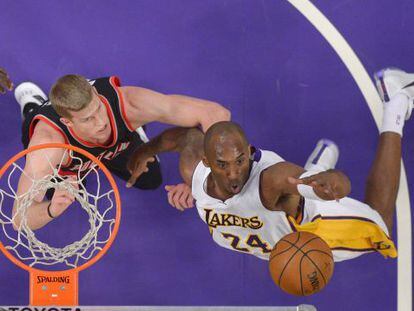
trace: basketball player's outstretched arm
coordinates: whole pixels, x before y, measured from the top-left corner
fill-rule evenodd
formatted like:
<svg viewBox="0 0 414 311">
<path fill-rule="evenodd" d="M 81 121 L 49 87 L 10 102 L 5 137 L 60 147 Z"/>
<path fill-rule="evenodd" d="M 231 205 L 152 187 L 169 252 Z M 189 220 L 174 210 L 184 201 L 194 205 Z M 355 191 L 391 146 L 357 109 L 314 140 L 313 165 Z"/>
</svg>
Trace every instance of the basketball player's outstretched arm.
<svg viewBox="0 0 414 311">
<path fill-rule="evenodd" d="M 146 163 L 154 160 L 154 155 L 164 152 L 171 151 L 180 152 L 180 157 L 179 168 L 185 184 L 171 185 L 167 185 L 165 188 L 168 194 L 168 198 L 169 204 L 181 211 L 184 211 L 184 209 L 193 207 L 193 198 L 191 194 L 191 182 L 193 173 L 197 165 L 203 156 L 203 146 L 204 134 L 197 128 L 172 128 L 165 131 L 147 143 L 139 147 L 135 152 L 128 165 L 129 169 L 132 174 L 128 184 L 132 185 L 140 175 L 147 170 Z"/>
<path fill-rule="evenodd" d="M 64 150 L 47 148 L 27 154 L 25 166 L 22 174 L 19 180 L 17 191 L 17 196 L 21 196 L 29 191 L 32 184 L 32 179 L 40 179 L 53 172 L 53 168 L 59 165 L 64 155 Z M 66 192 L 61 190 L 56 190 L 51 201 L 43 201 L 45 193 L 41 194 L 35 197 L 33 203 L 28 207 L 26 216 L 27 220 L 27 224 L 30 229 L 35 230 L 44 226 L 53 219 L 61 215 L 74 200 L 74 198 Z M 34 133 L 30 141 L 29 147 L 47 143 L 64 143 L 64 138 L 52 131 L 44 122 L 39 122 L 35 128 Z M 21 215 L 17 211 L 17 207 L 18 201 L 15 201 L 13 209 L 13 224 L 15 229 L 19 228 L 21 221 Z M 51 219 L 50 215 L 54 216 Z"/>
<path fill-rule="evenodd" d="M 291 196 L 297 196 L 301 195 L 306 196 L 298 191 L 298 185 L 302 185 L 307 186 L 308 191 L 312 191 L 320 200 L 338 200 L 348 195 L 351 190 L 350 180 L 345 174 L 338 170 L 329 170 L 303 178 L 299 177 L 306 171 L 301 167 L 289 162 L 281 162 L 271 166 L 262 173 L 261 180 L 261 184 L 262 194 L 268 206 L 275 206 L 284 201 Z"/>
<path fill-rule="evenodd" d="M 13 86 L 13 84 L 8 75 L 6 71 L 2 68 L 0 68 L 0 93 L 3 94 L 6 92 L 5 89 L 6 87 L 8 90 L 12 90 Z"/>
<path fill-rule="evenodd" d="M 133 173 L 129 182 L 128 183 L 132 185 L 139 176 L 147 170 L 146 165 L 148 161 L 152 161 L 154 156 L 161 153 L 171 151 L 181 153 L 179 167 L 181 175 L 188 186 L 191 186 L 192 175 L 196 166 L 203 156 L 203 144 L 204 134 L 197 128 L 189 128 L 175 127 L 166 130 L 159 135 L 137 148 L 128 164 L 128 169 Z"/>
<path fill-rule="evenodd" d="M 155 121 L 183 127 L 196 127 L 200 126 L 204 132 L 213 124 L 220 121 L 229 121 L 231 116 L 230 111 L 219 104 L 211 101 L 180 95 L 166 95 L 145 88 L 126 86 L 128 87 L 120 87 L 124 102 L 126 112 L 132 127 L 137 128 L 147 123 Z"/>
</svg>

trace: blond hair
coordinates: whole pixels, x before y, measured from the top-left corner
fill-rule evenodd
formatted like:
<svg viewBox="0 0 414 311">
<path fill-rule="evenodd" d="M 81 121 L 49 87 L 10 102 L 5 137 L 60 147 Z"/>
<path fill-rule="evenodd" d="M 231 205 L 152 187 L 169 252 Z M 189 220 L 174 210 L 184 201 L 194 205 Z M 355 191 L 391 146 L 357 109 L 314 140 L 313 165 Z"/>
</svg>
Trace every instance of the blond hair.
<svg viewBox="0 0 414 311">
<path fill-rule="evenodd" d="M 61 117 L 70 118 L 72 117 L 69 111 L 79 111 L 85 108 L 92 100 L 92 87 L 86 79 L 80 75 L 76 75 L 70 74 L 71 75 L 66 75 L 58 79 L 56 83 L 52 87 L 50 91 L 49 96 L 51 104 L 54 109 Z"/>
</svg>

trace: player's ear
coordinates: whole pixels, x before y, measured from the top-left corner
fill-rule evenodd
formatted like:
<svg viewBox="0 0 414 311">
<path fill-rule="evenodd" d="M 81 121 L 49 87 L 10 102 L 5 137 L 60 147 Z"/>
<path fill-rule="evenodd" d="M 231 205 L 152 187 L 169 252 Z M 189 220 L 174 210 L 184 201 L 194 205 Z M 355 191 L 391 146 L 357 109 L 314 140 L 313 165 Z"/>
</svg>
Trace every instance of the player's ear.
<svg viewBox="0 0 414 311">
<path fill-rule="evenodd" d="M 73 126 L 73 122 L 66 118 L 62 117 L 61 116 L 60 120 L 63 124 L 69 127 L 72 127 Z"/>
<path fill-rule="evenodd" d="M 204 166 L 209 167 L 210 167 L 210 165 L 208 160 L 204 155 L 202 159 Z"/>
<path fill-rule="evenodd" d="M 254 156 L 255 150 L 249 143 L 249 158 L 250 160 L 254 160 Z"/>
</svg>

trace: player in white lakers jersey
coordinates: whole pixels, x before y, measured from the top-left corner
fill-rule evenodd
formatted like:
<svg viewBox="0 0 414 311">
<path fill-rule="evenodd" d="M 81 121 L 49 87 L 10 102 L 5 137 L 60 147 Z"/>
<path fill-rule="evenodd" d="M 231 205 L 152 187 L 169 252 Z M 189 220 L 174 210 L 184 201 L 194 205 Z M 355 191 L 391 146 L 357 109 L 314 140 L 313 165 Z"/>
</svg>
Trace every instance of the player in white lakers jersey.
<svg viewBox="0 0 414 311">
<path fill-rule="evenodd" d="M 192 187 L 192 193 L 195 199 L 199 215 L 208 226 L 213 239 L 220 245 L 233 250 L 252 254 L 264 259 L 268 258 L 273 245 L 284 235 L 293 231 L 306 231 L 318 234 L 330 245 L 336 261 L 353 258 L 367 252 L 377 251 L 386 257 L 397 257 L 397 251 L 390 237 L 400 174 L 401 142 L 404 118 L 408 119 L 413 107 L 414 87 L 414 76 L 395 70 L 383 70 L 377 77 L 377 84 L 384 101 L 384 117 L 376 157 L 369 176 L 366 191 L 365 204 L 345 196 L 351 191 L 348 178 L 338 170 L 328 170 L 320 173 L 306 172 L 303 168 L 285 161 L 275 153 L 252 148 L 248 143 L 242 129 L 232 122 L 219 122 L 212 126 L 204 136 L 198 129 L 172 128 L 140 148 L 142 161 L 153 155 L 168 150 L 181 152 L 180 171 L 186 183 Z"/>
</svg>

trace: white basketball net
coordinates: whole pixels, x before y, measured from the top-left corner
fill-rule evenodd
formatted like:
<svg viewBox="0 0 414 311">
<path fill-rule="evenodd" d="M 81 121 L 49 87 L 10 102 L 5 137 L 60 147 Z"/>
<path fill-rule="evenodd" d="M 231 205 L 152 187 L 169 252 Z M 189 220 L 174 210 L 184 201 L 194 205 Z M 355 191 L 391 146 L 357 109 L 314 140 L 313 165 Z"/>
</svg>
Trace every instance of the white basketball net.
<svg viewBox="0 0 414 311">
<path fill-rule="evenodd" d="M 0 189 L 0 224 L 8 243 L 5 243 L 3 236 L 2 241 L 6 248 L 12 252 L 29 266 L 42 265 L 50 266 L 62 263 L 71 268 L 75 268 L 89 260 L 103 248 L 110 238 L 115 223 L 114 200 L 114 192 L 111 186 L 109 191 L 103 192 L 101 186 L 100 174 L 97 165 L 93 165 L 86 171 L 77 173 L 77 180 L 63 179 L 59 172 L 65 156 L 69 154 L 73 160 L 78 162 L 83 167 L 83 160 L 74 156 L 72 150 L 66 150 L 58 167 L 53 167 L 45 154 L 45 159 L 52 167 L 53 173 L 40 179 L 35 179 L 27 175 L 21 166 L 15 163 L 9 168 L 10 172 L 7 176 L 3 175 L 2 179 L 7 178 L 7 189 Z M 81 239 L 61 248 L 52 247 L 36 238 L 35 234 L 27 225 L 27 212 L 36 196 L 42 195 L 50 188 L 64 190 L 73 195 L 83 209 L 89 216 L 90 229 Z M 12 180 L 16 178 L 15 174 L 23 174 L 32 181 L 29 191 L 21 195 L 17 196 L 17 182 L 13 187 Z M 97 183 L 96 193 L 89 193 L 84 185 L 85 178 L 89 175 L 95 175 Z M 12 217 L 10 203 L 16 202 L 16 213 Z M 21 220 L 17 229 L 13 229 L 17 215 Z M 8 206 L 8 212 L 5 211 L 6 201 Z M 61 217 L 65 217 L 64 213 Z"/>
</svg>

